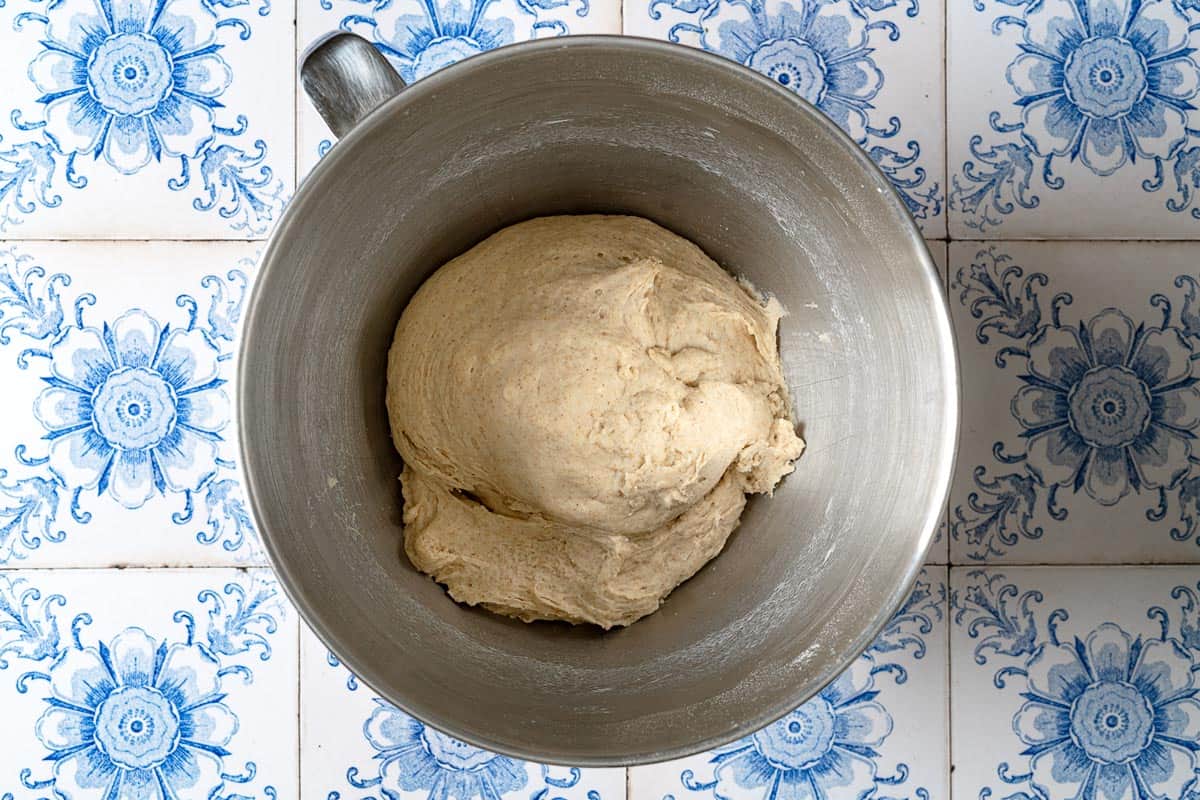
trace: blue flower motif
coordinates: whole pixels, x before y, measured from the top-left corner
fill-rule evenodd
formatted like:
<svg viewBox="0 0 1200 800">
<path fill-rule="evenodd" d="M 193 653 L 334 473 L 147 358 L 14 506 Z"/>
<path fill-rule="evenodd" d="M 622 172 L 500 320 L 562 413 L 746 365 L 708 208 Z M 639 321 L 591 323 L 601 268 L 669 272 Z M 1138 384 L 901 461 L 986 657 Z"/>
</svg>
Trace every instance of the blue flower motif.
<svg viewBox="0 0 1200 800">
<path fill-rule="evenodd" d="M 1196 753 L 1200 748 L 1200 711 L 1190 657 L 1175 640 L 1133 639 L 1118 626 L 1107 622 L 1093 631 L 1084 642 L 1076 639 L 1073 644 L 1042 644 L 1029 662 L 1027 700 L 1013 719 L 1013 728 L 1028 748 L 1023 754 L 1032 757 L 1032 781 L 1043 797 L 1072 797 L 1083 800 L 1132 798 L 1138 800 L 1181 797 L 1186 786 L 1195 780 Z"/>
<path fill-rule="evenodd" d="M 754 797 L 766 800 L 860 800 L 875 790 L 877 748 L 892 731 L 892 719 L 886 710 L 874 701 L 873 658 L 865 654 L 816 697 L 773 724 L 744 739 L 714 751 L 716 797 L 726 799 L 748 796 L 745 790 L 754 790 Z"/>
<path fill-rule="evenodd" d="M 1022 134 L 1039 156 L 1077 157 L 1097 175 L 1110 175 L 1135 157 L 1172 159 L 1188 139 L 1187 112 L 1196 107 L 1190 102 L 1200 90 L 1200 69 L 1191 56 L 1195 49 L 1189 46 L 1189 19 L 1172 0 L 1037 0 L 1026 6 L 1022 52 L 1007 69 L 1008 80 L 1020 96 L 1016 104 L 1022 107 Z"/>
<path fill-rule="evenodd" d="M 518 0 L 426 0 L 420 4 L 421 14 L 400 13 L 405 3 L 393 2 L 382 5 L 374 16 L 374 34 L 376 46 L 391 58 L 404 81 L 410 83 L 467 57 L 513 42 L 516 37 L 516 22 L 526 23 L 530 28 L 521 34 L 526 39 L 537 19 L 535 12 Z"/>
<path fill-rule="evenodd" d="M 29 76 L 42 94 L 38 101 L 46 106 L 44 132 L 62 154 L 87 153 L 103 158 L 121 173 L 132 174 L 162 155 L 196 157 L 214 138 L 213 110 L 222 106 L 216 99 L 231 84 L 232 72 L 218 53 L 222 46 L 216 42 L 216 17 L 201 0 L 154 0 L 149 6 L 142 0 L 117 0 L 95 4 L 100 14 L 81 13 L 77 3 L 51 4 L 45 47 L 30 64 Z"/>
<path fill-rule="evenodd" d="M 1025 384 L 1011 402 L 1012 413 L 1025 430 L 1021 435 L 1028 440 L 1026 468 L 1045 485 L 1070 485 L 1085 492 L 1103 505 L 1113 505 L 1133 488 L 1172 488 L 1189 472 L 1193 429 L 1200 421 L 1200 395 L 1192 369 L 1192 348 L 1178 329 L 1137 327 L 1119 310 L 1107 309 L 1079 328 L 1046 326 L 1030 341 L 1027 374 L 1020 376 Z"/>
<path fill-rule="evenodd" d="M 883 86 L 883 75 L 870 56 L 873 51 L 867 44 L 868 20 L 847 0 L 799 0 L 794 4 L 785 0 L 718 0 L 700 18 L 702 46 L 762 73 L 816 106 L 861 144 L 867 139 L 870 102 Z"/>
<path fill-rule="evenodd" d="M 529 782 L 525 764 L 508 757 L 492 753 L 454 739 L 426 726 L 378 699 L 377 707 L 364 725 L 364 734 L 382 761 L 380 776 L 385 794 L 395 800 L 404 792 L 427 791 L 429 800 L 496 800 L 506 794 L 523 788 Z"/>
<path fill-rule="evenodd" d="M 218 661 L 200 645 L 158 643 L 140 628 L 127 628 L 106 646 L 65 649 L 49 671 L 51 695 L 36 727 L 36 735 L 51 752 L 46 759 L 54 763 L 54 794 L 67 800 L 206 800 L 222 782 L 222 757 L 229 754 L 225 747 L 239 727 L 236 716 L 223 704 Z"/>
<path fill-rule="evenodd" d="M 140 508 L 155 492 L 197 490 L 216 472 L 217 443 L 228 418 L 228 402 L 218 370 L 219 350 L 202 330 L 164 328 L 141 310 L 132 310 L 104 328 L 67 327 L 50 348 L 51 375 L 43 379 L 49 384 L 35 402 L 35 415 L 48 431 L 50 468 L 63 485 L 97 489 L 98 495 L 106 492 L 127 508 Z"/>
</svg>

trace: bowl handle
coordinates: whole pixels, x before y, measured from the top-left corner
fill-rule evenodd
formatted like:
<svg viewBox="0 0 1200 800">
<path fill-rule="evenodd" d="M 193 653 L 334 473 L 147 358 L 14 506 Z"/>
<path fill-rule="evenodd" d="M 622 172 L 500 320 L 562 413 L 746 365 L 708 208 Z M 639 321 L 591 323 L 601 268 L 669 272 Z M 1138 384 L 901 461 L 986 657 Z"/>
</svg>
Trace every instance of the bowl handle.
<svg viewBox="0 0 1200 800">
<path fill-rule="evenodd" d="M 317 40 L 301 58 L 300 71 L 301 82 L 310 100 L 336 137 L 341 138 L 369 113 L 403 89 L 405 83 L 380 52 L 366 39 L 351 33 L 339 32 Z"/>
</svg>

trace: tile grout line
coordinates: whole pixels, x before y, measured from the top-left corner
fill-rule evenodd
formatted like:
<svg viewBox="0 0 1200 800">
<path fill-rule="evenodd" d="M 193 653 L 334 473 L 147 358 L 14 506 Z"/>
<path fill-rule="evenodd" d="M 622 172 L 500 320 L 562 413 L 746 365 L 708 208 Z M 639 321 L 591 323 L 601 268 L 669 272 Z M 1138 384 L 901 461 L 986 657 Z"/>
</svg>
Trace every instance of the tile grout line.
<svg viewBox="0 0 1200 800">
<path fill-rule="evenodd" d="M 944 217 L 947 248 L 947 273 L 949 273 L 949 244 L 952 240 L 951 228 L 950 187 L 951 183 L 950 170 L 949 135 L 950 113 L 949 62 L 950 16 L 949 4 L 952 0 L 945 0 L 943 8 L 943 154 L 944 170 L 943 174 L 945 198 Z M 950 282 L 947 277 L 947 292 Z"/>
<path fill-rule="evenodd" d="M 946 564 L 944 575 L 946 594 L 946 683 L 945 687 L 946 697 L 946 709 L 944 723 L 945 727 L 946 751 L 945 773 L 947 778 L 946 791 L 948 800 L 953 800 L 954 794 L 953 784 L 954 762 L 954 738 L 952 734 L 953 706 L 953 694 L 952 690 L 953 674 L 953 649 L 951 641 L 952 633 L 952 606 L 951 567 Z"/>
<path fill-rule="evenodd" d="M 298 61 L 301 49 L 299 26 L 299 13 L 301 0 L 293 0 L 293 47 L 291 101 L 293 106 L 292 113 L 293 130 L 292 134 L 293 142 L 293 158 L 292 169 L 293 175 L 292 194 L 293 198 L 299 187 L 300 153 L 300 104 L 298 94 L 300 86 L 298 78 L 299 68 Z"/>
</svg>

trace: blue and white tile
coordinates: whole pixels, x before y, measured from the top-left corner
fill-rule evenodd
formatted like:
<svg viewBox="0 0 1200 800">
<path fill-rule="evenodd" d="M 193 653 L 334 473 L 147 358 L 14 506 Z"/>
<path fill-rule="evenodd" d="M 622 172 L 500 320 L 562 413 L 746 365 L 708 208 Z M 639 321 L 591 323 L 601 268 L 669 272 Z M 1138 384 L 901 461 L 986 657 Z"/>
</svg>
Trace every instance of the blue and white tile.
<svg viewBox="0 0 1200 800">
<path fill-rule="evenodd" d="M 1194 368 L 1200 355 L 1200 269 L 1200 243 L 988 243 L 958 242 L 951 244 L 951 307 L 958 336 L 963 389 L 962 433 L 950 504 L 951 562 L 1069 563 L 1200 562 L 1200 453 L 1193 450 L 1200 423 L 1200 373 Z"/>
<path fill-rule="evenodd" d="M 1200 63 L 1193 51 L 1200 46 L 1200 5 L 1190 0 L 1130 2 L 1123 0 L 975 0 L 948 5 L 948 102 L 951 235 L 955 238 L 1197 238 L 1200 234 L 1200 207 L 1196 193 L 1200 177 Z"/>
<path fill-rule="evenodd" d="M 0 74 L 5 75 L 0 112 L 0 234 L 8 238 L 263 238 L 294 185 L 294 0 L 126 0 L 96 4 L 89 0 L 7 0 L 0 8 Z"/>
<path fill-rule="evenodd" d="M 28 570 L 0 572 L 0 708 L 4 709 L 4 745 L 0 750 L 0 785 L 7 800 L 45 798 L 171 798 L 203 800 L 272 800 L 297 796 L 298 752 L 297 712 L 298 628 L 296 617 L 268 571 L 206 570 Z"/>
<path fill-rule="evenodd" d="M 564 35 L 613 34 L 621 33 L 620 0 L 428 0 L 298 0 L 298 38 L 302 50 L 321 36 L 340 29 L 355 32 L 372 41 L 408 84 L 466 57 L 512 43 Z M 300 89 L 298 96 L 298 176 L 305 176 L 333 143 L 333 136 Z"/>
<path fill-rule="evenodd" d="M 1174 567 L 1027 568 L 953 569 L 951 648 L 954 752 L 953 793 L 958 798 L 1082 798 L 1193 798 L 1200 747 L 1200 637 L 1200 598 L 1198 569 Z"/>
<path fill-rule="evenodd" d="M 236 464 L 236 438 L 230 406 L 237 328 L 257 246 L 239 242 L 25 242 L 0 248 L 0 480 L 0 566 L 62 567 L 227 565 L 264 563 L 243 496 Z"/>
<path fill-rule="evenodd" d="M 671 40 L 718 53 L 771 77 L 814 104 L 859 143 L 888 176 L 929 238 L 945 238 L 944 79 L 944 0 L 766 0 L 757 4 L 742 0 L 624 0 L 624 32 L 631 35 Z"/>
<path fill-rule="evenodd" d="M 833 800 L 871 797 L 879 800 L 946 800 L 949 796 L 948 713 L 947 569 L 926 567 L 908 600 L 864 655 L 817 696 L 777 722 L 737 742 L 690 758 L 630 769 L 630 800 Z"/>
<path fill-rule="evenodd" d="M 473 747 L 426 726 L 378 698 L 337 661 L 306 627 L 301 633 L 301 800 L 365 800 L 382 797 L 396 800 L 536 800 L 547 797 L 563 800 L 625 800 L 625 770 L 547 766 L 520 761 Z"/>
</svg>

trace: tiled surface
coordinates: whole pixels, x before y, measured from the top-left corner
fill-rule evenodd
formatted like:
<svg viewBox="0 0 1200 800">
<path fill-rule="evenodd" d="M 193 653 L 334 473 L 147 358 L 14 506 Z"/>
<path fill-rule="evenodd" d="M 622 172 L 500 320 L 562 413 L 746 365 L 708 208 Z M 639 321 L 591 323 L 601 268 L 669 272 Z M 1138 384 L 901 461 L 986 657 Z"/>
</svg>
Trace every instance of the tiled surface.
<svg viewBox="0 0 1200 800">
<path fill-rule="evenodd" d="M 1196 775 L 1196 742 L 1200 735 L 1200 704 L 1197 700 L 1197 569 L 1176 567 L 1060 568 L 952 569 L 951 683 L 954 765 L 952 795 L 966 798 L 1187 797 Z"/>
<path fill-rule="evenodd" d="M 75 567 L 264 564 L 248 515 L 235 466 L 236 439 L 231 416 L 234 338 L 246 287 L 254 272 L 255 244 L 231 242 L 25 242 L 0 248 L 0 420 L 0 566 Z M 132 416 L 116 401 L 132 397 L 138 413 Z M 173 422 L 176 433 L 148 443 Z M 111 350 L 105 346 L 106 333 L 113 334 Z"/>
<path fill-rule="evenodd" d="M 1104 563 L 1200 561 L 1200 479 L 1194 476 L 1193 442 L 1200 425 L 1200 389 L 1196 388 L 1197 277 L 1200 243 L 1005 243 L 953 242 L 950 247 L 951 301 L 963 373 L 963 420 L 956 474 L 949 505 L 952 562 Z"/>
<path fill-rule="evenodd" d="M 670 40 L 702 48 L 755 68 L 798 92 L 836 121 L 888 175 L 929 238 L 945 238 L 944 81 L 945 4 L 940 0 L 831 0 L 765 0 L 759 4 L 735 0 L 624 0 L 624 25 L 626 34 Z"/>
<path fill-rule="evenodd" d="M 467 2 L 458 0 L 326 0 L 301 1 L 297 17 L 298 40 L 308 43 L 327 33 L 341 29 L 352 31 L 374 41 L 408 84 L 448 64 L 500 44 L 566 35 L 620 33 L 621 25 L 619 0 L 498 0 Z M 299 175 L 305 175 L 333 143 L 332 133 L 300 93 L 297 129 Z"/>
<path fill-rule="evenodd" d="M 0 122 L 0 235 L 49 238 L 262 238 L 294 188 L 294 66 L 295 4 L 290 0 L 171 0 L 155 3 L 139 0 L 111 5 L 70 0 L 43 2 L 13 0 L 0 8 L 0 74 L 4 74 Z"/>
<path fill-rule="evenodd" d="M 540 797 L 549 794 L 562 800 L 611 800 L 624 797 L 626 775 L 623 769 L 578 769 L 529 763 L 486 752 L 457 741 L 427 727 L 377 697 L 338 662 L 313 634 L 305 632 L 301 642 L 300 702 L 303 709 L 315 711 L 302 717 L 301 732 L 304 760 L 302 764 L 302 797 L 320 800 L 335 796 L 358 796 L 374 790 L 388 796 L 408 799 L 441 797 L 443 792 L 465 791 L 466 798 L 503 796 Z"/>
<path fill-rule="evenodd" d="M 1200 6 L 1190 1 L 854 0 L 167 0 L 163 1 L 0 0 L 0 468 L 0 800 L 180 798 L 203 800 L 685 800 L 989 800 L 1184 800 L 1200 749 L 1192 663 L 1200 647 L 1200 486 L 1192 444 L 1200 419 L 1193 371 L 1200 343 L 1200 213 L 1197 209 Z M 341 27 L 370 37 L 409 81 L 478 50 L 536 37 L 609 32 L 672 39 L 746 63 L 813 101 L 862 144 L 908 202 L 946 279 L 963 365 L 964 434 L 946 521 L 912 597 L 868 652 L 818 698 L 753 737 L 682 761 L 630 770 L 583 770 L 518 763 L 455 744 L 378 702 L 306 632 L 266 571 L 240 487 L 229 407 L 242 299 L 262 240 L 296 185 L 333 142 L 296 87 L 294 57 L 313 38 Z M 140 396 L 136 420 L 111 401 L 116 390 Z M 165 445 L 155 432 L 171 418 L 187 433 Z M 161 737 L 179 719 L 191 738 Z M 1199 241 L 1105 243 L 1108 238 Z"/>
<path fill-rule="evenodd" d="M 917 800 L 948 795 L 947 597 L 947 568 L 927 567 L 922 573 L 911 596 L 869 649 L 817 697 L 761 731 L 722 748 L 686 759 L 630 769 L 630 797 L 640 800 L 670 797 L 705 800 L 765 798 L 882 797 Z"/>
<path fill-rule="evenodd" d="M 105 797 L 137 797 L 266 800 L 298 795 L 297 671 L 299 646 L 297 618 L 268 571 L 213 570 L 114 570 L 0 571 L 0 707 L 5 711 L 0 769 L 5 797 Z"/>
<path fill-rule="evenodd" d="M 956 238 L 1195 238 L 1200 219 L 1195 193 L 1200 172 L 1200 141 L 1195 106 L 1200 87 L 1200 69 L 1193 51 L 1200 43 L 1200 8 L 1194 2 L 1099 0 L 1070 1 L 973 0 L 949 4 L 947 65 L 950 232 Z M 1119 202 L 1095 202 L 1097 197 L 1120 198 Z"/>
</svg>

